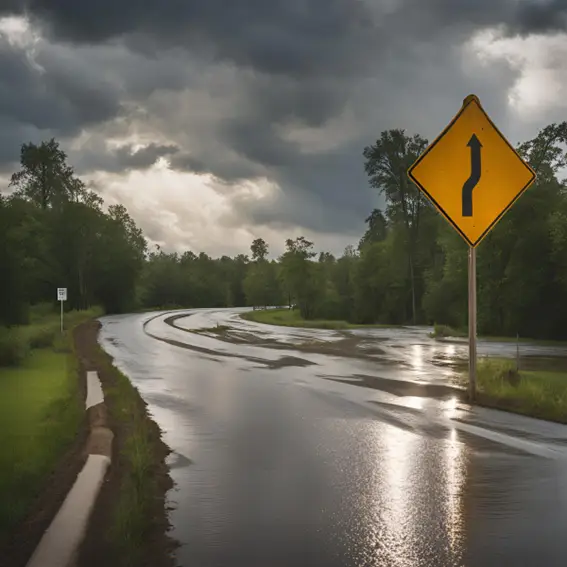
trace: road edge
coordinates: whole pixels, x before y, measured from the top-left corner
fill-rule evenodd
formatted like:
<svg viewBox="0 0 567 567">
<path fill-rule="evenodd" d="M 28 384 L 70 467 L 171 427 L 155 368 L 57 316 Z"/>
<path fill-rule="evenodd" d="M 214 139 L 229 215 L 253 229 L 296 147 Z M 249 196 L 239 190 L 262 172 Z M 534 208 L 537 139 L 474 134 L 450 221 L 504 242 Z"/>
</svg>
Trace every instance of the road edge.
<svg viewBox="0 0 567 567">
<path fill-rule="evenodd" d="M 40 541 L 28 562 L 26 567 L 71 567 L 75 564 L 78 551 L 85 536 L 91 514 L 99 494 L 112 459 L 112 450 L 113 434 L 108 425 L 107 415 L 102 388 L 96 371 L 87 371 L 87 381 L 85 405 L 89 429 L 85 450 L 86 461 L 65 499 Z"/>
<path fill-rule="evenodd" d="M 166 458 L 171 454 L 171 449 L 164 443 L 162 429 L 152 418 L 148 406 L 131 380 L 120 370 L 100 343 L 99 334 L 102 325 L 99 320 L 93 320 L 79 328 L 77 336 L 77 350 L 86 369 L 97 369 L 105 399 L 105 410 L 109 426 L 113 433 L 112 462 L 91 516 L 88 530 L 78 552 L 77 563 L 81 567 L 119 567 L 134 565 L 138 567 L 174 567 L 177 563 L 173 553 L 181 544 L 170 535 L 171 527 L 169 513 L 173 505 L 170 499 L 170 491 L 175 487 Z"/>
</svg>

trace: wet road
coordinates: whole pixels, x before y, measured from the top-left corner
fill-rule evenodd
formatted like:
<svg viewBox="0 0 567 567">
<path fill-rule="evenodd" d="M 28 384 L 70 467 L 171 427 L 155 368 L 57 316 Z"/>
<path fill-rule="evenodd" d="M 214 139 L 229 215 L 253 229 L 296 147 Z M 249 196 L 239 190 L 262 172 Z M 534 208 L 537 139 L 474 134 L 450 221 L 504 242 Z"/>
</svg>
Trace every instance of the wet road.
<svg viewBox="0 0 567 567">
<path fill-rule="evenodd" d="M 141 392 L 174 452 L 170 461 L 176 488 L 170 496 L 176 507 L 171 516 L 175 536 L 184 544 L 177 554 L 182 567 L 237 567 L 496 566 L 567 566 L 567 427 L 471 406 L 459 401 L 457 369 L 466 358 L 466 345 L 433 341 L 422 328 L 336 332 L 263 326 L 240 319 L 237 310 L 207 310 L 195 312 L 104 317 L 100 341 Z M 479 353 L 515 356 L 515 344 L 480 343 Z M 559 357 L 566 354 L 558 348 L 522 345 L 521 354 Z"/>
</svg>

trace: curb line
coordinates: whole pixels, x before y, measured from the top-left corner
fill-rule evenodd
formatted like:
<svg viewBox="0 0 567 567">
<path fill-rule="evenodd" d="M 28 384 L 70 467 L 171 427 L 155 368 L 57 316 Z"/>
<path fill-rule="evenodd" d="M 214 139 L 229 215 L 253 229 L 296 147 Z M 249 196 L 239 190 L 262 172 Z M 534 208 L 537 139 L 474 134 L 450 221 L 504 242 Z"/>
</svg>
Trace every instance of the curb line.
<svg viewBox="0 0 567 567">
<path fill-rule="evenodd" d="M 111 461 L 113 435 L 108 426 L 107 413 L 101 384 L 97 371 L 87 371 L 87 391 L 85 407 L 89 424 L 89 434 L 86 446 L 87 460 L 65 500 L 40 541 L 26 567 L 73 567 L 76 561 L 79 548 L 84 538 L 88 526 L 88 522 Z"/>
</svg>

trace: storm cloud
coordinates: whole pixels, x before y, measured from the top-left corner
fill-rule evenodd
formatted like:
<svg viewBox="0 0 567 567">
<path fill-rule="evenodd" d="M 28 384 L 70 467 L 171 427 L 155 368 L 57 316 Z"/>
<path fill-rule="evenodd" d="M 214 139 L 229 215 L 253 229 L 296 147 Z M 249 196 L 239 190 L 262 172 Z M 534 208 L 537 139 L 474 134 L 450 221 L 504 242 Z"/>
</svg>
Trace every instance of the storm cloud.
<svg viewBox="0 0 567 567">
<path fill-rule="evenodd" d="M 0 5 L 0 16 L 27 16 L 28 28 L 0 27 L 0 170 L 13 168 L 21 142 L 60 137 L 78 173 L 95 176 L 101 192 L 118 197 L 117 176 L 145 170 L 165 161 L 173 174 L 201 177 L 223 200 L 223 211 L 212 221 L 231 229 L 241 224 L 251 235 L 267 230 L 344 234 L 344 244 L 357 238 L 369 211 L 382 201 L 368 186 L 363 169 L 362 150 L 388 128 L 399 127 L 431 138 L 444 127 L 467 94 L 475 91 L 513 143 L 536 133 L 534 120 L 555 119 L 566 109 L 559 96 L 537 94 L 529 70 L 549 67 L 559 77 L 566 67 L 562 39 L 566 21 L 567 1 L 489 0 L 257 0 L 225 1 L 109 0 L 87 3 L 70 0 L 10 0 Z M 195 220 L 195 209 L 188 213 L 176 191 L 176 204 L 165 197 L 147 210 L 135 203 L 137 219 L 164 242 L 171 222 L 153 226 L 150 218 L 156 207 L 169 207 L 180 228 Z M 555 37 L 553 47 L 531 48 L 529 54 L 517 49 L 526 38 Z M 171 246 L 181 245 L 180 229 L 171 233 Z M 186 242 L 197 245 L 198 235 L 190 228 Z M 105 187 L 104 172 L 112 176 L 112 190 Z M 241 189 L 248 183 L 259 183 L 257 191 Z"/>
</svg>

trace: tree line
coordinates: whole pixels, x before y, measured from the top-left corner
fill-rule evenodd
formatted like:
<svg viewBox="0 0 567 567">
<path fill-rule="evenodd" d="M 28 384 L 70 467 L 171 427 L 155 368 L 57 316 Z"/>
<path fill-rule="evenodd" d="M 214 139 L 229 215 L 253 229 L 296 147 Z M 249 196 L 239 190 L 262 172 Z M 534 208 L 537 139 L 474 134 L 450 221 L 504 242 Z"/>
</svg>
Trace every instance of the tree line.
<svg viewBox="0 0 567 567">
<path fill-rule="evenodd" d="M 356 246 L 348 246 L 339 258 L 326 251 L 315 251 L 315 244 L 302 236 L 285 241 L 285 251 L 278 259 L 269 259 L 269 244 L 259 237 L 251 243 L 250 254 L 213 258 L 202 252 L 168 253 L 157 247 L 150 249 L 143 234 L 122 204 L 105 208 L 102 199 L 78 178 L 56 140 L 21 146 L 20 169 L 11 176 L 11 192 L 0 199 L 0 325 L 25 323 L 30 305 L 54 301 L 55 287 L 69 288 L 68 310 L 100 305 L 109 313 L 154 308 L 290 305 L 300 310 L 303 318 L 339 319 L 357 323 L 424 324 L 440 323 L 461 329 L 467 322 L 467 246 L 409 179 L 406 171 L 428 144 L 425 138 L 394 129 L 382 132 L 376 142 L 363 149 L 363 164 L 371 186 L 384 196 L 385 209 L 372 211 L 366 219 L 367 229 Z M 479 333 L 567 339 L 567 193 L 561 170 L 567 166 L 567 122 L 546 126 L 535 138 L 519 145 L 518 151 L 537 173 L 537 180 L 481 243 L 477 252 Z"/>
</svg>

